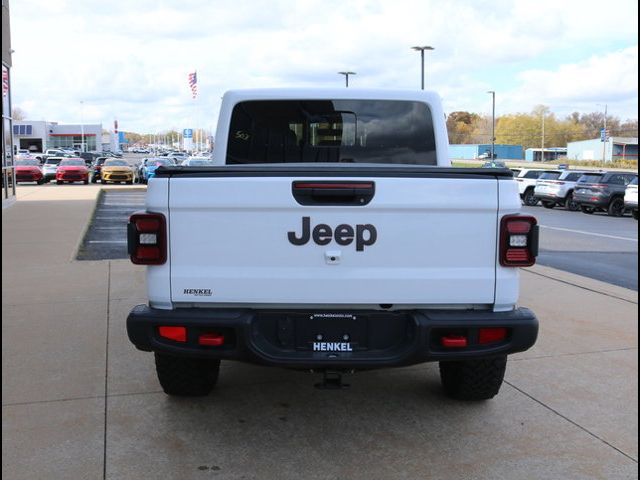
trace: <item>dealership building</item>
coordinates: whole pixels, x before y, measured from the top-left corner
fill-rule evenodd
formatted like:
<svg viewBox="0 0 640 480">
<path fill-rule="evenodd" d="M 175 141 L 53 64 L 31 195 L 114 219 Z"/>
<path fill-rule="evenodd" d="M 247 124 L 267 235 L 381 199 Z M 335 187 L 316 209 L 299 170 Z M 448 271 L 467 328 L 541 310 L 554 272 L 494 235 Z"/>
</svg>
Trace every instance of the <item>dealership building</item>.
<svg viewBox="0 0 640 480">
<path fill-rule="evenodd" d="M 25 149 L 35 152 L 43 152 L 47 149 L 65 147 L 85 151 L 103 151 L 102 124 L 60 124 L 56 122 L 38 121 L 13 121 L 13 138 L 14 152 L 18 149 Z"/>
<path fill-rule="evenodd" d="M 452 159 L 476 159 L 486 157 L 488 157 L 492 148 L 492 144 L 449 144 L 449 157 Z M 500 159 L 521 160 L 523 156 L 523 149 L 521 145 L 516 145 L 496 144 L 493 146 L 494 150 L 495 158 Z"/>
<path fill-rule="evenodd" d="M 599 160 L 610 161 L 627 160 L 638 161 L 638 137 L 609 137 L 605 143 L 600 139 L 594 139 L 567 143 L 567 158 L 571 160 Z"/>
</svg>

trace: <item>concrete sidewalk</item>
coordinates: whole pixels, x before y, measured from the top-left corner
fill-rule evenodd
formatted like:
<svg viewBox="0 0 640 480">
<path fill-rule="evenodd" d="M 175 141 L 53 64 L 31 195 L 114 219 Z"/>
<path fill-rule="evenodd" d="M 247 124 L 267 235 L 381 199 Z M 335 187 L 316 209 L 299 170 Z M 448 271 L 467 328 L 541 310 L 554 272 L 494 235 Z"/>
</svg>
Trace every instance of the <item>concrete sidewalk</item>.
<svg viewBox="0 0 640 480">
<path fill-rule="evenodd" d="M 523 270 L 521 304 L 533 308 L 541 322 L 540 338 L 534 349 L 511 357 L 504 386 L 495 400 L 478 404 L 449 401 L 440 393 L 437 364 L 359 373 L 349 378 L 351 389 L 343 391 L 320 391 L 313 388 L 316 377 L 305 373 L 224 362 L 219 385 L 211 396 L 201 399 L 171 399 L 162 393 L 155 377 L 152 354 L 136 351 L 126 338 L 125 319 L 130 307 L 145 301 L 144 269 L 125 260 L 77 262 L 74 257 L 93 210 L 100 186 L 88 185 L 18 187 L 18 202 L 2 212 L 2 362 L 3 474 L 9 479 L 58 478 L 62 479 L 137 478 L 341 478 L 615 479 L 638 478 L 637 292 L 544 267 Z"/>
</svg>

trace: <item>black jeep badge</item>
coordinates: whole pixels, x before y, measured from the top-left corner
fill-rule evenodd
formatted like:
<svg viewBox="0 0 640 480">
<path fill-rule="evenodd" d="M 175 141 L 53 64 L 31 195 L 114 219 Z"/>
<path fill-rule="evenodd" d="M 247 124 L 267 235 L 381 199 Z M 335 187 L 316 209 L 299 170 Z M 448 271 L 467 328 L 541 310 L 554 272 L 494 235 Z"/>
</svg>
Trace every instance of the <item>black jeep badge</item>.
<svg viewBox="0 0 640 480">
<path fill-rule="evenodd" d="M 377 241 L 377 231 L 374 225 L 368 224 L 358 224 L 354 227 L 346 224 L 340 224 L 333 230 L 329 225 L 323 224 L 319 224 L 313 228 L 313 232 L 311 232 L 310 221 L 310 217 L 302 217 L 302 231 L 299 238 L 294 231 L 288 232 L 288 239 L 291 244 L 299 246 L 304 245 L 309 242 L 310 238 L 318 245 L 326 245 L 330 243 L 333 237 L 338 245 L 346 246 L 352 244 L 355 238 L 356 246 L 356 251 L 363 251 L 365 246 L 371 246 Z"/>
</svg>

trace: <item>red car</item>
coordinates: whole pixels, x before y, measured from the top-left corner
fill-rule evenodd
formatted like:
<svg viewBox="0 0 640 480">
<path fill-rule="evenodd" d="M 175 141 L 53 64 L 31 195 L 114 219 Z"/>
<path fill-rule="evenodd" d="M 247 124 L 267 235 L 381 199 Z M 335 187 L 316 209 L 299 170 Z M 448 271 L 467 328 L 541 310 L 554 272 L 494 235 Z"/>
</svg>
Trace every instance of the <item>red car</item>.
<svg viewBox="0 0 640 480">
<path fill-rule="evenodd" d="M 39 161 L 35 159 L 25 159 L 21 160 L 17 160 L 15 169 L 16 177 L 16 182 L 35 182 L 40 185 L 44 182 L 43 172 L 42 172 Z"/>
<path fill-rule="evenodd" d="M 61 184 L 64 182 L 72 183 L 77 181 L 81 181 L 85 184 L 89 184 L 89 170 L 86 165 L 84 160 L 81 158 L 66 158 L 59 163 L 56 172 L 56 183 Z"/>
</svg>

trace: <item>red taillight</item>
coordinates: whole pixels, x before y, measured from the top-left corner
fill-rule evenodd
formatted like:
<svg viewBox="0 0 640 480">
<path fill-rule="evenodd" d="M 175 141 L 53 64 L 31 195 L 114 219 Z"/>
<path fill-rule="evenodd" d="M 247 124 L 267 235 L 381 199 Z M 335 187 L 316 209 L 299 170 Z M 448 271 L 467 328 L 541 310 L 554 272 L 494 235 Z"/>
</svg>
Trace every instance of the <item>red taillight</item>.
<svg viewBox="0 0 640 480">
<path fill-rule="evenodd" d="M 128 250 L 131 260 L 134 264 L 151 265 L 160 265 L 166 263 L 166 224 L 164 215 L 157 213 L 135 213 L 129 218 L 128 231 Z"/>
<path fill-rule="evenodd" d="M 507 335 L 507 329 L 503 327 L 499 327 L 495 328 L 480 328 L 479 331 L 478 344 L 486 344 L 501 341 L 506 339 Z"/>
<path fill-rule="evenodd" d="M 468 345 L 467 338 L 461 335 L 446 335 L 441 338 L 441 343 L 443 347 L 452 348 L 456 348 L 465 347 Z"/>
<path fill-rule="evenodd" d="M 538 231 L 537 220 L 532 216 L 507 215 L 501 219 L 500 236 L 500 252 L 499 259 L 502 266 L 512 267 L 531 266 L 535 264 L 535 258 L 538 253 Z"/>
<path fill-rule="evenodd" d="M 178 326 L 161 326 L 157 328 L 160 336 L 174 341 L 181 342 L 186 342 L 186 327 Z"/>
<path fill-rule="evenodd" d="M 216 333 L 206 333 L 200 335 L 198 341 L 199 345 L 210 346 L 219 346 L 223 345 L 225 340 L 224 335 Z"/>
</svg>

